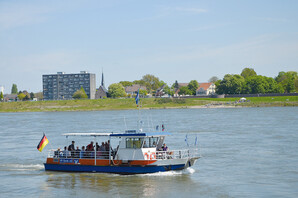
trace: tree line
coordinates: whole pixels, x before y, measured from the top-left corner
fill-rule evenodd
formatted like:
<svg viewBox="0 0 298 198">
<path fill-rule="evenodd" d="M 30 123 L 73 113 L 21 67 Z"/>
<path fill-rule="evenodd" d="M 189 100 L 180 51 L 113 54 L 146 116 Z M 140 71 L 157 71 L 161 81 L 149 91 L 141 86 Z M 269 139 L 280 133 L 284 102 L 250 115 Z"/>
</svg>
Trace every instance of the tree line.
<svg viewBox="0 0 298 198">
<path fill-rule="evenodd" d="M 298 91 L 298 76 L 296 71 L 290 71 L 286 72 L 282 71 L 275 78 L 258 75 L 253 68 L 244 68 L 240 74 L 226 74 L 223 79 L 219 79 L 215 76 L 211 77 L 208 82 L 213 82 L 216 86 L 216 94 L 236 94 L 281 93 L 290 93 Z M 146 88 L 147 89 L 140 89 L 140 95 L 145 95 L 150 94 L 155 96 L 157 91 L 160 87 L 163 87 L 163 93 L 173 96 L 177 90 L 179 95 L 196 95 L 196 90 L 198 89 L 199 85 L 198 81 L 192 80 L 185 86 L 179 86 L 177 80 L 170 86 L 156 76 L 149 74 L 145 74 L 140 80 L 128 81 L 121 81 L 118 83 L 111 84 L 108 88 L 108 97 L 116 98 L 121 97 L 128 97 L 125 91 L 125 87 L 137 84 Z M 36 93 L 29 93 L 25 91 L 18 91 L 16 84 L 13 83 L 11 93 L 18 95 L 19 100 L 32 100 L 35 96 L 42 100 L 42 92 Z M 78 99 L 89 98 L 82 87 L 73 94 L 73 99 Z M 3 93 L 0 93 L 0 100 L 3 99 Z"/>
<path fill-rule="evenodd" d="M 33 99 L 33 98 L 38 97 L 40 97 L 40 93 L 33 94 L 35 93 L 32 92 L 30 93 L 25 90 L 23 91 L 18 91 L 17 85 L 15 84 L 12 85 L 11 94 L 16 94 L 18 99 L 22 101 L 34 100 Z"/>
<path fill-rule="evenodd" d="M 115 83 L 111 84 L 108 88 L 108 96 L 112 97 L 113 98 L 122 97 L 126 97 L 125 87 L 134 85 L 135 84 L 146 87 L 146 89 L 140 89 L 140 95 L 145 95 L 150 94 L 155 95 L 157 89 L 163 86 L 163 90 L 166 94 L 173 95 L 174 93 L 173 89 L 169 87 L 166 83 L 155 76 L 150 74 L 145 74 L 140 80 L 128 81 L 120 81 L 119 83 Z"/>
<path fill-rule="evenodd" d="M 268 93 L 292 93 L 298 91 L 298 79 L 297 72 L 293 71 L 283 72 L 285 71 L 279 72 L 278 76 L 274 78 L 260 75 L 257 75 L 253 68 L 244 68 L 240 74 L 226 74 L 222 80 L 218 80 L 215 82 L 216 88 L 216 94 L 254 94 L 263 93 L 261 94 Z"/>
<path fill-rule="evenodd" d="M 195 80 L 191 80 L 186 87 L 179 87 L 177 80 L 174 82 L 172 86 L 170 86 L 166 83 L 155 76 L 150 74 L 145 74 L 140 80 L 130 81 L 121 81 L 118 83 L 111 84 L 108 89 L 108 96 L 113 98 L 122 97 L 127 97 L 126 93 L 125 92 L 125 87 L 134 85 L 135 84 L 142 86 L 143 86 L 147 89 L 143 90 L 143 89 L 138 90 L 140 91 L 140 95 L 145 95 L 150 94 L 154 96 L 157 96 L 157 90 L 162 87 L 163 94 L 164 93 L 170 95 L 168 96 L 173 96 L 178 89 L 180 88 L 179 94 L 184 95 L 196 95 L 196 91 L 199 86 L 199 83 Z"/>
</svg>

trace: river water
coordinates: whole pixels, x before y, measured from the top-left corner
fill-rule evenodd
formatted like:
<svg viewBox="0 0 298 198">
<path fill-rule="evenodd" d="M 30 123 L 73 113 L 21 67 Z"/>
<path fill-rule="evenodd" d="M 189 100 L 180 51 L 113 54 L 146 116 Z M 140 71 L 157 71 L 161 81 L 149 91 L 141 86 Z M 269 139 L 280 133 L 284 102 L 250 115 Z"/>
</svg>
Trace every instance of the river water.
<svg viewBox="0 0 298 198">
<path fill-rule="evenodd" d="M 117 132 L 135 128 L 139 115 L 138 110 L 120 111 L 66 112 L 3 113 L 0 114 L 0 197 L 298 197 L 298 107 L 276 107 L 272 108 L 238 108 L 216 109 L 178 109 L 144 110 L 140 114 L 145 124 L 144 128 L 153 126 L 157 123 L 164 123 L 166 131 L 172 132 L 172 136 L 166 138 L 166 142 L 170 149 L 186 147 L 185 137 L 187 133 L 188 144 L 193 144 L 197 135 L 200 151 L 202 156 L 193 167 L 183 171 L 126 176 L 113 174 L 91 173 L 75 173 L 45 172 L 43 166 L 48 150 L 68 145 L 72 139 L 67 139 L 60 134 L 70 132 Z M 41 154 L 36 148 L 44 132 L 50 141 Z M 89 144 L 89 139 L 76 139 L 76 145 L 80 146 Z"/>
</svg>

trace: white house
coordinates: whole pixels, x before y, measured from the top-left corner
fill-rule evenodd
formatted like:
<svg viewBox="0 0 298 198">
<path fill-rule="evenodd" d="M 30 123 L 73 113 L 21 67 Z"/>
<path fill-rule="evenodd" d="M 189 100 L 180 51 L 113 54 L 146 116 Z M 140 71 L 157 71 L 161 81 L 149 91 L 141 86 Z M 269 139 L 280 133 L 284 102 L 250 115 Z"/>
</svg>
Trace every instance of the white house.
<svg viewBox="0 0 298 198">
<path fill-rule="evenodd" d="M 196 92 L 196 94 L 197 96 L 202 95 L 211 95 L 215 94 L 215 87 L 216 87 L 214 83 L 199 83 L 199 86 Z"/>
</svg>

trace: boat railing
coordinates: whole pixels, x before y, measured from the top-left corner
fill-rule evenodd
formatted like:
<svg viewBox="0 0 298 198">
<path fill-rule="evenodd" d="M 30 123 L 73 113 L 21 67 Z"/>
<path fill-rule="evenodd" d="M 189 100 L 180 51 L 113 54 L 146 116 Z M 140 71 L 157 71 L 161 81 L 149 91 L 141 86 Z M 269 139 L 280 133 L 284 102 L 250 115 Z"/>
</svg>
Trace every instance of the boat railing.
<svg viewBox="0 0 298 198">
<path fill-rule="evenodd" d="M 48 157 L 51 158 L 69 158 L 86 159 L 109 159 L 109 151 L 72 151 L 66 151 L 50 150 L 48 154 Z M 111 153 L 112 157 L 114 154 L 114 153 L 112 150 Z"/>
<path fill-rule="evenodd" d="M 198 149 L 185 149 L 183 150 L 175 150 L 161 151 L 157 151 L 156 154 L 156 159 L 179 159 L 188 158 L 199 157 L 199 154 Z"/>
</svg>

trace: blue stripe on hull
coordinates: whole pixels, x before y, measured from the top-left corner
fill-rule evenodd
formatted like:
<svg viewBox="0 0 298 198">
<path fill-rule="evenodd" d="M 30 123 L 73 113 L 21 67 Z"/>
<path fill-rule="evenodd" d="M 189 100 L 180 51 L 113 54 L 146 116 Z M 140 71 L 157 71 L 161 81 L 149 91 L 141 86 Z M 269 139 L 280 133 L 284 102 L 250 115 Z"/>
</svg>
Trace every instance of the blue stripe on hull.
<svg viewBox="0 0 298 198">
<path fill-rule="evenodd" d="M 168 171 L 173 170 L 180 170 L 185 168 L 185 164 L 174 165 L 164 166 L 147 166 L 143 167 L 139 166 L 130 166 L 132 167 L 126 166 L 99 166 L 79 165 L 72 165 L 52 164 L 44 164 L 45 166 L 45 170 L 55 171 L 59 171 L 80 172 L 101 172 L 108 173 L 129 174 L 138 174 L 151 173 Z"/>
</svg>

